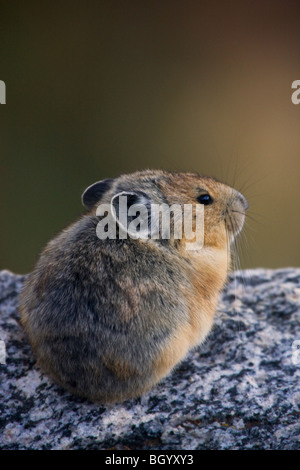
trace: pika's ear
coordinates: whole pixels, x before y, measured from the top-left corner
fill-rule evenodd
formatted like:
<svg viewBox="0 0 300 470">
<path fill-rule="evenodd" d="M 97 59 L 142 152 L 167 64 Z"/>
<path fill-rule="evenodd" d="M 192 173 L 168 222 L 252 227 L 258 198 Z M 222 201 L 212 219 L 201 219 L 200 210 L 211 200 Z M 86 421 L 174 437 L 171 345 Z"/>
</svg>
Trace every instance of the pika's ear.
<svg viewBox="0 0 300 470">
<path fill-rule="evenodd" d="M 140 238 L 145 239 L 150 237 L 151 233 L 151 205 L 153 202 L 151 197 L 147 193 L 140 191 L 123 191 L 114 195 L 111 200 L 112 214 L 122 231 L 129 234 L 133 238 Z"/>
<path fill-rule="evenodd" d="M 84 207 L 89 210 L 92 209 L 95 204 L 100 201 L 104 193 L 108 191 L 111 187 L 114 180 L 110 178 L 107 178 L 107 179 L 97 182 L 89 186 L 83 193 L 81 197 L 81 200 Z"/>
</svg>

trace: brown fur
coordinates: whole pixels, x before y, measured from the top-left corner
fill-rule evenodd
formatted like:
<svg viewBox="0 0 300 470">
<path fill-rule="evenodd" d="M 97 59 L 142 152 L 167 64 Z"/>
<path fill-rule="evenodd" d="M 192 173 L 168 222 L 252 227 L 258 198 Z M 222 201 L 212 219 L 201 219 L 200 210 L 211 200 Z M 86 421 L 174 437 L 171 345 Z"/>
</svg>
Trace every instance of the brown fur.
<svg viewBox="0 0 300 470">
<path fill-rule="evenodd" d="M 84 192 L 83 201 L 88 208 L 87 214 L 65 230 L 47 245 L 40 258 L 35 269 L 28 277 L 21 296 L 21 321 L 41 368 L 59 384 L 71 392 L 97 402 L 114 402 L 141 395 L 170 372 L 173 367 L 186 356 L 187 352 L 205 339 L 211 328 L 219 295 L 225 283 L 230 262 L 230 244 L 243 225 L 247 202 L 237 191 L 211 178 L 189 173 L 176 173 L 147 170 L 98 183 Z M 97 218 L 95 214 L 98 203 L 109 203 L 114 195 L 121 192 L 144 195 L 152 203 L 181 204 L 198 204 L 197 197 L 203 193 L 212 195 L 213 203 L 204 207 L 205 236 L 203 249 L 196 251 L 187 250 L 187 239 L 153 240 L 99 240 L 96 235 Z"/>
</svg>

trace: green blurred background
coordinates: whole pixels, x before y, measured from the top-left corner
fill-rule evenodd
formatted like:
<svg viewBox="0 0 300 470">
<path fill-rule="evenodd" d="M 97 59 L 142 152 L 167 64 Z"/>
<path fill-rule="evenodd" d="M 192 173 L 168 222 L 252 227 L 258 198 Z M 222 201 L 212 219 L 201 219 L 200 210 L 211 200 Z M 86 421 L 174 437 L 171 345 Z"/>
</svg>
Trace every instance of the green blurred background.
<svg viewBox="0 0 300 470">
<path fill-rule="evenodd" d="M 299 234 L 300 107 L 291 103 L 292 82 L 300 78 L 300 1 L 163 1 L 88 1 L 36 2 L 0 1 L 0 79 L 6 82 L 8 104 L 0 106 L 0 155 L 1 267 L 21 273 L 30 272 L 44 244 L 59 231 L 83 213 L 80 196 L 85 187 L 100 179 L 143 168 L 158 168 L 193 171 L 214 176 L 244 192 L 251 205 L 241 251 L 242 268 L 300 266 Z"/>
</svg>

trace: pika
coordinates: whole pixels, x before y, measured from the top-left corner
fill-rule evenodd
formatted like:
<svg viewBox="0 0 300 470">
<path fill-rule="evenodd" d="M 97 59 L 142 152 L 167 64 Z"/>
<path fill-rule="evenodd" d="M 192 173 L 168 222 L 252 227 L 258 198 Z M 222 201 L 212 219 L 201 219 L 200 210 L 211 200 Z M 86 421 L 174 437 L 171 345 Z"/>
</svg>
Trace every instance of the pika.
<svg viewBox="0 0 300 470">
<path fill-rule="evenodd" d="M 203 342 L 211 329 L 219 296 L 226 281 L 230 259 L 230 248 L 234 239 L 242 229 L 248 204 L 244 196 L 234 189 L 210 177 L 205 177 L 192 173 L 181 173 L 158 170 L 145 170 L 97 182 L 86 189 L 82 196 L 82 202 L 88 212 L 48 243 L 41 255 L 34 270 L 27 277 L 20 298 L 20 315 L 22 324 L 40 368 L 58 384 L 73 394 L 101 403 L 114 403 L 143 395 L 171 371 L 187 355 L 188 351 Z M 204 206 L 204 245 L 198 250 L 187 250 L 187 239 L 139 237 L 119 236 L 118 224 L 120 215 L 114 206 L 118 194 L 128 196 L 126 204 L 155 204 Z M 117 225 L 117 237 L 98 238 L 97 229 L 99 221 L 104 219 L 96 215 L 99 204 L 106 204 L 106 217 L 110 212 Z"/>
</svg>

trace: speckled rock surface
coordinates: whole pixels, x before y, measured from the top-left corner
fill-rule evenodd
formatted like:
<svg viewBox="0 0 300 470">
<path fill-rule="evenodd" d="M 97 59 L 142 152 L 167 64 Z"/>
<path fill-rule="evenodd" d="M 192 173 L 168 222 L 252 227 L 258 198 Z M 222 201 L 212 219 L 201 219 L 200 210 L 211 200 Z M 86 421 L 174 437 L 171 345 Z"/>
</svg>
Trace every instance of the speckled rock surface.
<svg viewBox="0 0 300 470">
<path fill-rule="evenodd" d="M 300 269 L 277 270 L 254 270 L 238 272 L 231 276 L 220 302 L 214 327 L 205 344 L 191 352 L 172 374 L 141 399 L 128 401 L 119 405 L 104 407 L 74 397 L 60 389 L 36 368 L 33 356 L 19 324 L 18 297 L 24 278 L 5 271 L 0 272 L 0 449 L 159 449 L 163 450 L 200 449 L 300 449 L 300 348 L 300 301 Z"/>
</svg>

